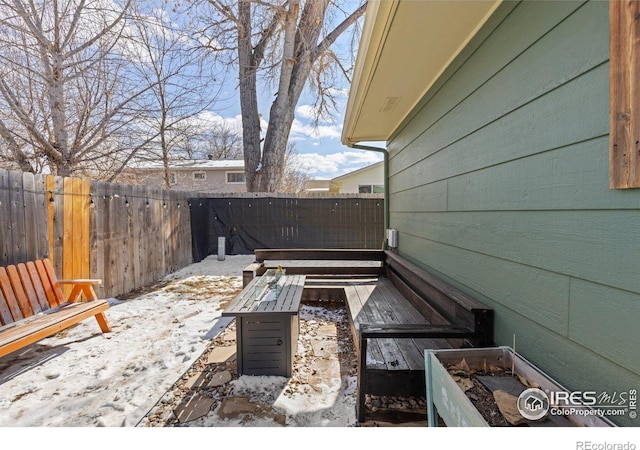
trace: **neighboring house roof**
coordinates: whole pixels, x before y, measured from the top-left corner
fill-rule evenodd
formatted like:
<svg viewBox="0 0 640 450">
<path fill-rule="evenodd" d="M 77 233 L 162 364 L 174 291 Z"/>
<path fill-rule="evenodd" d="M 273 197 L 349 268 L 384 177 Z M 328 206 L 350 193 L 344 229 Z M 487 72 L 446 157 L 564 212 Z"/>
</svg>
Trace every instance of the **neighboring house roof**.
<svg viewBox="0 0 640 450">
<path fill-rule="evenodd" d="M 244 169 L 244 160 L 213 160 L 203 159 L 201 160 L 184 160 L 172 161 L 170 167 L 171 170 L 221 170 L 225 169 L 229 170 L 233 169 L 242 170 Z M 163 169 L 165 165 L 160 161 L 146 161 L 129 165 L 130 167 L 142 170 L 156 170 Z"/>
<path fill-rule="evenodd" d="M 365 141 L 387 141 L 405 120 L 422 98 L 500 4 L 502 0 L 438 1 L 414 1 L 408 0 L 382 1 L 370 0 L 366 14 L 343 126 L 342 143 L 348 146 Z"/>
<path fill-rule="evenodd" d="M 381 161 L 364 167 L 344 174 L 337 177 L 335 177 L 330 181 L 341 181 L 359 173 L 367 171 L 383 165 L 384 161 Z"/>
</svg>

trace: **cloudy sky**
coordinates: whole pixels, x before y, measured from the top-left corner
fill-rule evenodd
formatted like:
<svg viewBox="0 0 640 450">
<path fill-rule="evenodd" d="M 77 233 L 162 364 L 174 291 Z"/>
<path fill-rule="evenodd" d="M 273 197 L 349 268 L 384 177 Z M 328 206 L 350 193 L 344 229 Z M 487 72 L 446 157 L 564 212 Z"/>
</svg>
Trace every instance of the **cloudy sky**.
<svg viewBox="0 0 640 450">
<path fill-rule="evenodd" d="M 341 144 L 340 140 L 349 90 L 349 85 L 345 77 L 340 77 L 340 84 L 331 88 L 337 106 L 332 117 L 315 123 L 313 99 L 304 92 L 297 106 L 290 136 L 290 142 L 294 142 L 301 169 L 315 179 L 330 179 L 375 163 L 382 160 L 382 154 L 378 152 L 366 151 L 349 148 Z M 213 112 L 205 113 L 203 119 L 226 123 L 229 129 L 237 129 L 241 134 L 241 123 L 239 101 L 237 89 L 237 76 L 231 73 L 227 75 L 225 85 L 220 95 L 224 100 L 224 107 Z M 274 88 L 259 87 L 259 106 L 263 115 L 262 129 L 266 131 L 268 114 L 274 94 Z M 333 50 L 338 54 L 344 56 L 350 52 L 349 46 L 345 44 L 349 37 L 345 34 L 335 43 L 338 47 Z M 359 2 L 351 0 L 345 3 L 347 10 L 353 10 Z M 374 145 L 383 147 L 384 143 L 374 143 Z"/>
<path fill-rule="evenodd" d="M 345 107 L 347 98 L 345 94 L 340 111 L 335 112 L 338 118 L 334 123 L 320 123 L 316 126 L 308 111 L 313 106 L 306 104 L 301 104 L 296 109 L 296 116 L 293 123 L 290 137 L 290 141 L 295 143 L 297 163 L 301 169 L 315 179 L 330 179 L 375 163 L 382 160 L 382 155 L 378 152 L 366 151 L 349 148 L 341 144 L 340 140 Z M 224 123 L 229 129 L 234 130 L 241 134 L 241 119 L 239 111 L 234 115 L 235 104 L 228 109 L 221 112 L 215 112 L 209 111 L 202 114 L 201 119 L 205 122 Z M 267 122 L 262 118 L 262 125 L 264 131 L 267 127 Z M 382 147 L 385 143 L 379 143 Z"/>
</svg>

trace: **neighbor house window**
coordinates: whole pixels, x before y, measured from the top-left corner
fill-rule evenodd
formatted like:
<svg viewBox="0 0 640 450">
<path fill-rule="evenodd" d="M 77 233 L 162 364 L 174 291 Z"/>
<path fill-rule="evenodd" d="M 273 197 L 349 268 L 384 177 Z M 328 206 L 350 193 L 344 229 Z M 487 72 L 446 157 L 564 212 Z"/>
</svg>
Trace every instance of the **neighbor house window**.
<svg viewBox="0 0 640 450">
<path fill-rule="evenodd" d="M 174 185 L 177 184 L 177 174 L 174 172 L 170 172 L 169 175 L 169 183 L 170 185 Z"/>
<path fill-rule="evenodd" d="M 359 185 L 358 188 L 358 193 L 384 193 L 384 185 Z"/>
<path fill-rule="evenodd" d="M 193 174 L 193 179 L 196 181 L 205 181 L 206 179 L 206 172 L 200 171 L 194 171 Z"/>
<path fill-rule="evenodd" d="M 640 56 L 640 24 L 637 18 L 640 17 L 640 2 L 631 0 L 610 1 L 610 133 L 610 189 L 640 188 Z"/>
<path fill-rule="evenodd" d="M 226 173 L 227 183 L 231 184 L 234 184 L 245 183 L 245 176 L 244 172 L 228 172 Z"/>
</svg>

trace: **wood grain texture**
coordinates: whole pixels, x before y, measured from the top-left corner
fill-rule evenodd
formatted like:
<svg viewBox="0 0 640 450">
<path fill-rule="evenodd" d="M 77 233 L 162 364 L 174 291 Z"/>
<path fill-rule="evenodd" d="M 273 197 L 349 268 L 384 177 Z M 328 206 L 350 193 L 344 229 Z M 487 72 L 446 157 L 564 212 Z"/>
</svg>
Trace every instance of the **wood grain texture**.
<svg viewBox="0 0 640 450">
<path fill-rule="evenodd" d="M 0 290 L 2 291 L 4 300 L 3 307 L 3 315 L 2 315 L 4 324 L 16 321 L 24 318 L 23 314 L 10 281 L 9 276 L 5 267 L 0 267 Z M 10 312 L 11 320 L 6 313 L 7 309 Z"/>
<path fill-rule="evenodd" d="M 9 171 L 9 195 L 11 226 L 11 232 L 10 236 L 12 259 L 12 263 L 23 262 L 27 260 L 27 246 L 26 242 L 27 238 L 26 230 L 24 197 L 22 173 L 13 171 Z"/>
<path fill-rule="evenodd" d="M 640 91 L 637 86 L 640 75 L 640 5 L 637 1 L 627 0 L 609 1 L 610 19 L 610 133 L 610 188 L 615 189 L 640 188 L 640 127 L 638 119 L 640 115 Z"/>
<path fill-rule="evenodd" d="M 9 192 L 10 188 L 9 179 L 9 171 L 0 168 L 0 232 L 3 237 L 0 241 L 0 264 L 6 265 L 14 262 L 10 239 L 12 226 L 11 219 L 11 212 Z"/>
<path fill-rule="evenodd" d="M 27 271 L 34 289 L 35 296 L 40 306 L 40 310 L 44 310 L 49 308 L 49 304 L 45 288 L 45 285 L 42 280 L 39 273 L 34 261 L 30 261 L 26 263 Z"/>
</svg>

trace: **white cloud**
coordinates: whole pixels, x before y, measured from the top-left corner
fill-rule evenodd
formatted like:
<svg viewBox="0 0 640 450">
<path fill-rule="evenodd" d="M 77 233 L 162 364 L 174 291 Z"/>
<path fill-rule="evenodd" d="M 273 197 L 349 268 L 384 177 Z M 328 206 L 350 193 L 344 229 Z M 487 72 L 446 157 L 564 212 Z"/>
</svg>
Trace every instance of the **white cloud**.
<svg viewBox="0 0 640 450">
<path fill-rule="evenodd" d="M 314 119 L 317 115 L 317 109 L 315 108 L 311 105 L 301 105 L 296 108 L 296 115 L 305 119 L 309 119 L 310 120 Z"/>
<path fill-rule="evenodd" d="M 324 155 L 317 153 L 305 153 L 297 154 L 296 157 L 299 166 L 303 172 L 315 178 L 330 179 L 375 163 L 381 161 L 383 156 L 376 152 L 349 150 L 348 151 L 340 152 Z"/>
<path fill-rule="evenodd" d="M 313 139 L 321 139 L 325 138 L 340 139 L 342 127 L 337 125 L 318 125 L 317 127 L 311 124 L 305 124 L 298 119 L 294 119 L 292 125 L 291 134 L 291 138 L 306 137 Z"/>
<path fill-rule="evenodd" d="M 242 120 L 240 114 L 232 117 L 224 117 L 212 111 L 204 111 L 198 115 L 198 117 L 193 119 L 194 124 L 204 128 L 208 127 L 218 127 L 222 126 L 229 130 L 235 131 L 238 135 L 242 135 Z"/>
</svg>

